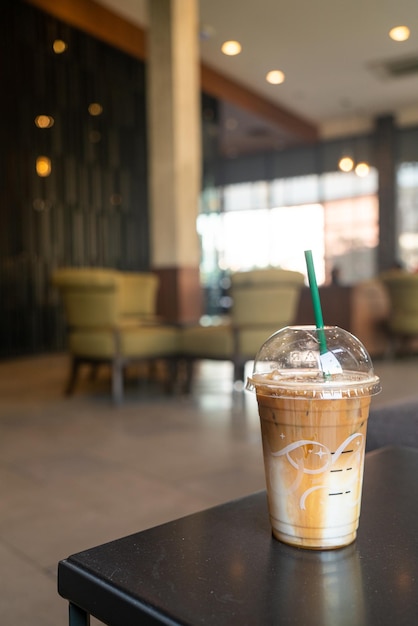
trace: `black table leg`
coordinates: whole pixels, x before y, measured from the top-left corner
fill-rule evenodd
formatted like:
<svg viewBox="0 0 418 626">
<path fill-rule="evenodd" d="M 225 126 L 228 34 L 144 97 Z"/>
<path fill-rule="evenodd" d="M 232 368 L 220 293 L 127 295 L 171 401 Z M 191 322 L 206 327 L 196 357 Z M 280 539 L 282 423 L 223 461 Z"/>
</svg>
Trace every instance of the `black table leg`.
<svg viewBox="0 0 418 626">
<path fill-rule="evenodd" d="M 69 605 L 69 626 L 90 626 L 90 615 L 85 611 L 74 604 L 70 602 Z"/>
</svg>

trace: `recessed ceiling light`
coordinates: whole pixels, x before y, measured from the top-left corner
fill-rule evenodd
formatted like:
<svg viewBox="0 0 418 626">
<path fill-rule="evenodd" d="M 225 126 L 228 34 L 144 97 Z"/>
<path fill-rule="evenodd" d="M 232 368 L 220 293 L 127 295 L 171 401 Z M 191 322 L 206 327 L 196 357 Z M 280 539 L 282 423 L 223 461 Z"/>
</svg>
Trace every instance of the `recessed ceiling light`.
<svg viewBox="0 0 418 626">
<path fill-rule="evenodd" d="M 365 162 L 361 162 L 356 165 L 355 169 L 355 173 L 360 177 L 364 177 L 368 175 L 370 170 L 370 166 L 366 163 Z"/>
<path fill-rule="evenodd" d="M 271 84 L 277 85 L 283 83 L 285 79 L 285 76 L 283 72 L 279 70 L 272 70 L 267 73 L 266 78 L 267 82 Z"/>
<path fill-rule="evenodd" d="M 237 41 L 231 40 L 223 43 L 221 48 L 222 52 L 226 55 L 233 56 L 238 54 L 241 52 L 242 48 L 241 44 Z"/>
<path fill-rule="evenodd" d="M 339 169 L 344 172 L 348 172 L 352 171 L 354 166 L 354 162 L 352 158 L 348 156 L 346 156 L 341 158 L 338 164 Z"/>
<path fill-rule="evenodd" d="M 397 41 L 405 41 L 409 38 L 410 34 L 410 29 L 406 26 L 398 26 L 393 28 L 389 31 L 389 35 L 392 40 Z"/>
</svg>

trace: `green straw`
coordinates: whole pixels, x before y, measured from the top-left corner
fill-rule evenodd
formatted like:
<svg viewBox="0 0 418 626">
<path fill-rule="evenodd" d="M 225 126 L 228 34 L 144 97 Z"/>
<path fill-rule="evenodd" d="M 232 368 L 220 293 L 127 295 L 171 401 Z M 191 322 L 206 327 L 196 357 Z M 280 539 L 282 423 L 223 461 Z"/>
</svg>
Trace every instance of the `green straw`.
<svg viewBox="0 0 418 626">
<path fill-rule="evenodd" d="M 328 351 L 324 329 L 324 325 L 318 287 L 315 272 L 311 250 L 306 250 L 304 254 L 305 254 L 308 276 L 314 313 L 315 323 L 318 330 L 318 334 L 320 349 L 320 354 L 326 354 Z"/>
</svg>

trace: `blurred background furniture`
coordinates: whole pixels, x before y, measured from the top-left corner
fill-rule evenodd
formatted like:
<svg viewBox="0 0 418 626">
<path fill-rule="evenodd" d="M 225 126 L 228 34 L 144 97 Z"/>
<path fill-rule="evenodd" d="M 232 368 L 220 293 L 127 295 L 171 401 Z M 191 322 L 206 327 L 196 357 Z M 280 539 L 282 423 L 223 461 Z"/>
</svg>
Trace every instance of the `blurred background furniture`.
<svg viewBox="0 0 418 626">
<path fill-rule="evenodd" d="M 389 302 L 388 328 L 391 340 L 391 349 L 395 354 L 399 354 L 412 351 L 417 348 L 418 342 L 418 274 L 413 273 L 400 269 L 393 269 L 380 274 L 380 278 L 387 291 Z"/>
<path fill-rule="evenodd" d="M 388 320 L 390 307 L 388 294 L 382 281 L 378 278 L 361 281 L 352 287 L 351 306 L 351 322 L 349 330 L 362 341 L 371 356 L 375 358 L 387 356 L 390 345 L 390 338 L 388 332 Z"/>
<path fill-rule="evenodd" d="M 324 321 L 326 325 L 336 325 L 352 333 L 361 340 L 372 357 L 382 357 L 387 355 L 390 344 L 387 326 L 387 322 L 389 314 L 389 298 L 383 282 L 378 278 L 374 278 L 367 280 L 361 281 L 354 285 L 324 285 L 319 287 Z M 309 287 L 304 287 L 301 292 L 295 322 L 299 325 L 314 324 L 315 322 L 311 296 Z"/>
<path fill-rule="evenodd" d="M 178 328 L 158 323 L 155 313 L 155 307 L 158 284 L 158 279 L 153 273 L 129 273 L 103 268 L 60 268 L 53 273 L 52 282 L 60 291 L 68 330 L 68 348 L 71 358 L 71 370 L 66 389 L 67 395 L 73 392 L 81 364 L 96 366 L 101 363 L 108 363 L 111 368 L 111 378 L 112 398 L 114 403 L 120 403 L 123 398 L 123 373 L 127 364 L 136 361 L 144 361 L 151 363 L 162 359 L 171 363 L 178 355 Z M 167 385 L 172 383 L 169 378 Z"/>
<path fill-rule="evenodd" d="M 270 335 L 279 329 L 294 322 L 300 292 L 304 284 L 304 275 L 298 272 L 279 269 L 262 269 L 233 273 L 231 277 L 231 289 L 232 307 L 230 317 L 227 322 L 216 326 L 192 326 L 183 328 L 181 334 L 181 353 L 187 363 L 188 370 L 187 375 L 188 387 L 191 383 L 193 366 L 195 361 L 204 359 L 231 360 L 234 367 L 234 381 L 243 380 L 245 364 L 254 358 L 259 348 Z"/>
<path fill-rule="evenodd" d="M 155 323 L 159 321 L 156 314 L 156 303 L 159 281 L 157 275 L 150 272 L 118 272 L 119 288 L 119 314 L 120 320 L 124 322 L 143 323 Z"/>
</svg>

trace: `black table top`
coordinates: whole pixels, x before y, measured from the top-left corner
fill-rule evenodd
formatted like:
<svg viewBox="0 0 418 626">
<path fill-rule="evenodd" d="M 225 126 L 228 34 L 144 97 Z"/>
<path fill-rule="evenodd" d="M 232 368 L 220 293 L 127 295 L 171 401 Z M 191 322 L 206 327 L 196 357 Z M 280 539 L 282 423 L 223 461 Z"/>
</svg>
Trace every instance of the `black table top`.
<svg viewBox="0 0 418 626">
<path fill-rule="evenodd" d="M 271 536 L 265 491 L 75 554 L 58 564 L 58 590 L 61 595 L 111 626 L 166 624 L 225 626 L 279 625 L 320 626 L 372 625 L 411 626 L 418 623 L 418 450 L 410 448 L 386 448 L 366 454 L 366 462 L 361 517 L 357 540 L 346 548 L 328 551 L 309 551 L 284 545 Z"/>
</svg>

